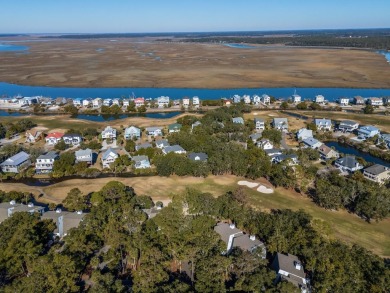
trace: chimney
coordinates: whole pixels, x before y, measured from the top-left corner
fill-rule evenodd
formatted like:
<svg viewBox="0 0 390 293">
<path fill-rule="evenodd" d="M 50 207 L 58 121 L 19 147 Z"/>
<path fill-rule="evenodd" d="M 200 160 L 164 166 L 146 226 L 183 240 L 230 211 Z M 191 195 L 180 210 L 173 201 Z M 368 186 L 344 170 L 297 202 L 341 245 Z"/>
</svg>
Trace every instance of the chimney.
<svg viewBox="0 0 390 293">
<path fill-rule="evenodd" d="M 10 203 L 10 205 L 15 205 L 16 203 L 16 201 L 15 200 L 11 200 Z"/>
<path fill-rule="evenodd" d="M 229 225 L 230 229 L 235 229 L 236 228 L 234 223 L 233 223 Z"/>
<path fill-rule="evenodd" d="M 61 208 L 57 208 L 55 212 L 57 213 L 61 213 L 62 211 L 62 209 Z"/>
<path fill-rule="evenodd" d="M 33 206 L 34 208 L 34 204 L 31 202 L 29 202 L 28 205 L 28 207 L 32 208 Z"/>
<path fill-rule="evenodd" d="M 250 237 L 249 237 L 251 241 L 255 241 L 256 240 L 256 236 L 254 235 L 250 235 Z"/>
</svg>

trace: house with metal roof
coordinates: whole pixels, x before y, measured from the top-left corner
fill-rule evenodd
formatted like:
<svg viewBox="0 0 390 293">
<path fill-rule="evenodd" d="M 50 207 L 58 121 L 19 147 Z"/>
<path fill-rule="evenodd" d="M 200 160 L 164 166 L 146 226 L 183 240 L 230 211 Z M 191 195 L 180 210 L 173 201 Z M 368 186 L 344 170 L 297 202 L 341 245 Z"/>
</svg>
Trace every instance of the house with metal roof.
<svg viewBox="0 0 390 293">
<path fill-rule="evenodd" d="M 316 119 L 314 120 L 317 130 L 321 130 L 330 131 L 332 128 L 332 123 L 330 119 L 327 119 L 324 118 L 320 119 Z"/>
<path fill-rule="evenodd" d="M 103 154 L 101 159 L 103 168 L 110 168 L 110 164 L 112 164 L 119 156 L 119 155 L 115 149 L 109 148 Z"/>
<path fill-rule="evenodd" d="M 133 138 L 140 139 L 141 137 L 141 129 L 134 126 L 131 126 L 126 128 L 124 133 L 124 137 L 126 140 L 133 139 Z"/>
<path fill-rule="evenodd" d="M 303 140 L 302 139 L 302 143 L 304 144 L 304 147 L 314 149 L 318 149 L 323 143 L 312 137 L 308 137 L 310 138 L 307 138 Z"/>
<path fill-rule="evenodd" d="M 44 174 L 51 173 L 53 169 L 54 162 L 59 158 L 59 155 L 54 151 L 50 151 L 43 155 L 40 155 L 37 159 L 35 165 L 35 172 L 38 174 Z"/>
<path fill-rule="evenodd" d="M 380 130 L 374 126 L 368 125 L 369 126 L 364 126 L 360 127 L 357 131 L 358 131 L 358 137 L 367 139 L 368 138 L 375 137 L 373 136 L 378 135 L 380 134 Z"/>
<path fill-rule="evenodd" d="M 262 136 L 262 134 L 260 133 L 255 133 L 250 135 L 249 134 L 249 138 L 254 142 L 252 143 L 256 143 Z"/>
<path fill-rule="evenodd" d="M 313 131 L 306 128 L 302 128 L 298 130 L 297 135 L 297 139 L 301 141 L 302 140 L 309 138 L 312 138 L 313 136 Z"/>
<path fill-rule="evenodd" d="M 159 139 L 155 141 L 156 147 L 162 149 L 168 146 L 170 146 L 170 145 L 167 139 Z"/>
<path fill-rule="evenodd" d="M 380 135 L 379 135 L 377 143 L 378 144 L 384 143 L 388 149 L 389 147 L 390 149 L 390 134 L 382 134 Z"/>
<path fill-rule="evenodd" d="M 335 162 L 335 166 L 341 170 L 339 171 L 351 173 L 358 171 L 364 167 L 356 160 L 354 156 L 348 156 L 350 155 L 343 157 L 336 160 Z"/>
<path fill-rule="evenodd" d="M 7 159 L 3 162 L 0 165 L 2 172 L 7 173 L 19 173 L 22 169 L 26 168 L 31 165 L 31 161 L 29 156 L 30 155 L 23 151 Z"/>
<path fill-rule="evenodd" d="M 288 129 L 288 119 L 286 118 L 273 118 L 272 125 L 275 129 L 285 131 L 289 130 Z"/>
<path fill-rule="evenodd" d="M 150 168 L 150 162 L 148 156 L 144 155 L 140 155 L 142 156 L 133 156 L 132 159 L 134 162 L 134 167 L 137 169 L 143 169 Z"/>
<path fill-rule="evenodd" d="M 168 126 L 168 132 L 171 133 L 179 132 L 181 130 L 182 126 L 183 125 L 178 123 L 174 123 L 169 125 Z"/>
<path fill-rule="evenodd" d="M 195 161 L 206 162 L 208 159 L 208 155 L 205 153 L 190 153 L 189 155 L 188 153 L 188 158 L 191 160 Z"/>
<path fill-rule="evenodd" d="M 388 167 L 379 164 L 375 164 L 375 165 L 369 167 L 365 169 L 364 168 L 363 174 L 366 179 L 376 182 L 380 184 L 384 184 L 386 182 L 390 179 L 390 171 Z"/>
<path fill-rule="evenodd" d="M 75 152 L 75 155 L 76 163 L 85 162 L 89 163 L 88 164 L 88 165 L 92 165 L 93 161 L 93 153 L 91 149 L 87 148 L 88 149 L 82 149 Z"/>
<path fill-rule="evenodd" d="M 185 154 L 186 152 L 181 146 L 177 145 L 172 145 L 174 146 L 168 146 L 162 149 L 163 154 L 165 155 L 169 153 L 173 152 L 177 154 Z"/>
</svg>

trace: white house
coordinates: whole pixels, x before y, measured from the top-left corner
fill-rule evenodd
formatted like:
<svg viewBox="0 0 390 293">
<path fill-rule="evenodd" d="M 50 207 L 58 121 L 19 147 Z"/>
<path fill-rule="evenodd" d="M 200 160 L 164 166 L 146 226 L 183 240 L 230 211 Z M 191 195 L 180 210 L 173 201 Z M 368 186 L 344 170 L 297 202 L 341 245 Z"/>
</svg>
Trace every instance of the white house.
<svg viewBox="0 0 390 293">
<path fill-rule="evenodd" d="M 59 158 L 58 154 L 52 150 L 44 155 L 40 155 L 37 159 L 35 165 L 35 172 L 38 174 L 44 174 L 51 173 L 53 168 L 54 162 L 55 160 Z"/>
<path fill-rule="evenodd" d="M 103 105 L 106 106 L 111 106 L 113 103 L 112 99 L 108 98 L 103 100 Z"/>
<path fill-rule="evenodd" d="M 95 98 L 92 102 L 93 108 L 99 108 L 101 107 L 103 103 L 101 98 Z"/>
<path fill-rule="evenodd" d="M 237 95 L 234 95 L 233 98 L 233 103 L 240 103 L 241 101 L 241 96 Z"/>
<path fill-rule="evenodd" d="M 137 108 L 145 105 L 145 99 L 143 97 L 139 97 L 139 98 L 134 99 L 135 107 L 137 107 Z"/>
<path fill-rule="evenodd" d="M 300 103 L 302 100 L 301 96 L 296 94 L 292 95 L 292 102 L 295 103 Z"/>
<path fill-rule="evenodd" d="M 349 98 L 340 98 L 339 100 L 339 104 L 342 106 L 348 106 L 349 104 Z"/>
<path fill-rule="evenodd" d="M 312 137 L 308 137 L 310 138 L 307 138 L 303 140 L 302 141 L 305 147 L 308 148 L 314 149 L 318 149 L 323 143 Z"/>
<path fill-rule="evenodd" d="M 384 105 L 383 100 L 382 98 L 375 97 L 372 97 L 368 98 L 368 104 L 372 105 L 373 106 L 382 106 Z"/>
<path fill-rule="evenodd" d="M 169 96 L 161 96 L 157 98 L 157 103 L 159 108 L 169 107 L 167 106 L 169 106 L 169 102 L 170 100 Z"/>
<path fill-rule="evenodd" d="M 147 135 L 154 136 L 154 137 L 158 136 L 162 136 L 163 135 L 162 128 L 163 127 L 148 127 L 144 130 L 146 130 Z"/>
<path fill-rule="evenodd" d="M 293 154 L 288 155 L 282 154 L 281 155 L 277 155 L 272 158 L 272 161 L 275 163 L 281 163 L 285 161 L 288 162 L 288 165 L 291 166 L 297 165 L 299 163 L 297 155 Z"/>
<path fill-rule="evenodd" d="M 73 105 L 77 107 L 78 107 L 82 105 L 82 100 L 79 98 L 77 98 L 73 100 Z"/>
<path fill-rule="evenodd" d="M 183 107 L 188 108 L 190 105 L 190 99 L 186 97 L 187 98 L 183 98 L 182 101 L 182 103 Z"/>
<path fill-rule="evenodd" d="M 323 95 L 316 95 L 315 98 L 314 102 L 315 101 L 317 103 L 321 104 L 325 102 L 325 99 Z"/>
<path fill-rule="evenodd" d="M 200 106 L 200 100 L 198 96 L 194 96 L 192 99 L 192 103 L 194 107 L 196 107 Z"/>
<path fill-rule="evenodd" d="M 2 172 L 7 173 L 18 173 L 24 168 L 26 168 L 31 165 L 30 157 L 27 153 L 22 151 L 15 155 L 9 158 L 0 164 L 0 165 Z"/>
<path fill-rule="evenodd" d="M 42 135 L 42 131 L 35 130 L 29 130 L 31 131 L 26 131 L 25 135 L 26 139 L 26 142 L 30 143 L 34 143 L 39 140 L 40 140 Z"/>
<path fill-rule="evenodd" d="M 365 103 L 365 101 L 363 97 L 359 96 L 355 96 L 354 99 L 354 103 L 357 105 L 364 105 Z"/>
<path fill-rule="evenodd" d="M 261 99 L 263 103 L 267 105 L 267 104 L 269 105 L 271 101 L 271 99 L 269 95 L 265 94 L 263 94 Z"/>
<path fill-rule="evenodd" d="M 261 100 L 260 96 L 256 95 L 253 95 L 252 99 L 253 103 L 253 104 L 257 105 L 260 104 Z"/>
<path fill-rule="evenodd" d="M 258 118 L 254 118 L 255 128 L 257 130 L 264 130 L 265 128 L 265 124 L 264 119 Z"/>
<path fill-rule="evenodd" d="M 88 164 L 88 165 L 92 165 L 93 161 L 93 153 L 91 149 L 88 148 L 84 150 L 83 149 L 76 151 L 75 154 L 76 163 L 85 162 L 89 163 Z"/>
<path fill-rule="evenodd" d="M 132 159 L 134 162 L 134 167 L 137 169 L 143 169 L 150 168 L 150 164 L 148 156 L 144 155 L 140 155 L 142 156 L 133 156 Z"/>
<path fill-rule="evenodd" d="M 65 144 L 69 145 L 73 145 L 74 146 L 79 145 L 82 141 L 82 137 L 78 134 L 66 134 L 61 138 L 64 140 Z"/>
<path fill-rule="evenodd" d="M 274 128 L 278 130 L 287 131 L 288 129 L 288 119 L 286 118 L 273 118 L 273 120 L 272 124 Z"/>
<path fill-rule="evenodd" d="M 340 158 L 335 161 L 335 166 L 341 170 L 339 171 L 352 173 L 359 170 L 363 168 L 363 167 L 361 164 L 357 162 L 354 156 L 346 156 L 341 158 Z"/>
<path fill-rule="evenodd" d="M 125 99 L 122 101 L 123 107 L 128 107 L 130 104 L 130 100 L 129 99 Z"/>
<path fill-rule="evenodd" d="M 110 164 L 112 164 L 119 156 L 117 152 L 114 149 L 110 148 L 103 153 L 101 161 L 102 161 L 103 168 L 110 168 Z"/>
<path fill-rule="evenodd" d="M 121 100 L 119 98 L 115 98 L 114 100 L 113 98 L 112 104 L 114 105 L 121 106 Z"/>
<path fill-rule="evenodd" d="M 112 126 L 108 126 L 103 130 L 101 135 L 102 139 L 116 139 L 116 129 L 111 127 Z"/>
<path fill-rule="evenodd" d="M 55 145 L 61 140 L 64 135 L 63 133 L 55 132 L 51 132 L 53 133 L 49 133 L 45 138 L 46 143 L 49 145 Z"/>
<path fill-rule="evenodd" d="M 315 123 L 317 130 L 331 131 L 332 127 L 332 123 L 330 119 L 326 119 L 324 118 L 322 119 L 315 119 Z"/>
<path fill-rule="evenodd" d="M 373 137 L 380 134 L 380 130 L 373 126 L 369 125 L 367 126 L 363 126 L 359 128 L 358 129 L 358 137 L 365 138 L 365 139 Z"/>
<path fill-rule="evenodd" d="M 271 140 L 266 139 L 262 139 L 259 141 L 257 141 L 257 147 L 258 147 L 264 150 L 268 150 L 273 149 L 274 146 L 273 145 L 270 141 Z"/>
<path fill-rule="evenodd" d="M 126 140 L 135 138 L 138 139 L 141 137 L 141 129 L 134 126 L 129 126 L 131 127 L 126 128 L 124 133 L 124 137 Z"/>
<path fill-rule="evenodd" d="M 168 131 L 169 133 L 173 133 L 180 132 L 181 128 L 182 128 L 182 124 L 177 123 L 173 123 L 173 124 L 168 125 Z"/>
<path fill-rule="evenodd" d="M 91 104 L 91 100 L 89 99 L 83 99 L 82 102 L 82 106 L 85 107 L 89 107 Z"/>
<path fill-rule="evenodd" d="M 313 137 L 313 131 L 306 128 L 301 128 L 303 129 L 299 129 L 297 133 L 297 139 L 299 140 L 303 140 L 308 138 Z"/>
<path fill-rule="evenodd" d="M 243 98 L 245 104 L 250 104 L 251 102 L 250 95 L 244 95 Z"/>
</svg>

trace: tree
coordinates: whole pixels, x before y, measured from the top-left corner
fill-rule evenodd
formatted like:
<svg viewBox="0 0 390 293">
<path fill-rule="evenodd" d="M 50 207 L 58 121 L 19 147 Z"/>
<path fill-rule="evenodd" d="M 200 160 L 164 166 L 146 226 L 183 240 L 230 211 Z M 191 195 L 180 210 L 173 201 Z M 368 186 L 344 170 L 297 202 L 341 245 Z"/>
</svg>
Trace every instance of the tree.
<svg viewBox="0 0 390 293">
<path fill-rule="evenodd" d="M 67 196 L 62 203 L 63 203 L 64 207 L 71 211 L 81 211 L 86 209 L 88 205 L 88 202 L 86 196 L 82 195 L 81 191 L 77 188 L 73 188 L 68 192 Z"/>
<path fill-rule="evenodd" d="M 67 147 L 67 146 L 64 140 L 61 139 L 54 147 L 56 150 L 60 150 L 62 151 L 66 149 Z"/>
<path fill-rule="evenodd" d="M 289 108 L 289 106 L 287 102 L 285 101 L 283 101 L 280 106 L 280 110 L 281 109 L 285 110 Z"/>
<path fill-rule="evenodd" d="M 135 112 L 137 111 L 134 101 L 131 101 L 127 107 L 127 112 Z"/>
<path fill-rule="evenodd" d="M 78 113 L 78 108 L 72 104 L 69 104 L 65 106 L 64 109 L 65 112 L 70 114 L 73 115 L 77 115 Z"/>
<path fill-rule="evenodd" d="M 308 107 L 306 102 L 300 102 L 302 103 L 298 103 L 296 106 L 297 109 L 300 110 L 306 110 L 307 108 Z"/>
<path fill-rule="evenodd" d="M 366 114 L 373 114 L 374 112 L 374 107 L 371 105 L 367 104 L 363 109 L 363 113 Z"/>
<path fill-rule="evenodd" d="M 126 140 L 125 149 L 126 151 L 131 153 L 135 151 L 135 142 L 133 140 L 129 139 L 130 140 Z"/>
<path fill-rule="evenodd" d="M 143 113 L 146 112 L 146 108 L 145 105 L 141 105 L 141 106 L 137 108 L 137 110 L 139 113 Z"/>
<path fill-rule="evenodd" d="M 264 138 L 268 138 L 271 142 L 275 144 L 279 144 L 282 139 L 282 135 L 281 131 L 274 129 L 265 129 L 262 133 L 262 137 Z"/>
</svg>

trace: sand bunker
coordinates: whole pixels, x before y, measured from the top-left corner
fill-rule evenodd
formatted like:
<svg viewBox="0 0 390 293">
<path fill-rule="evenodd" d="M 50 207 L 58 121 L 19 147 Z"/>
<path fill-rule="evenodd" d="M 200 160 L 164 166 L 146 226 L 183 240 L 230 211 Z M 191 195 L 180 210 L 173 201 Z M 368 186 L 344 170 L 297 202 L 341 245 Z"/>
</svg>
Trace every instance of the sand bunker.
<svg viewBox="0 0 390 293">
<path fill-rule="evenodd" d="M 270 194 L 274 192 L 275 191 L 271 188 L 267 188 L 266 186 L 260 185 L 257 189 L 257 191 L 265 194 Z"/>
<path fill-rule="evenodd" d="M 255 183 L 247 181 L 240 181 L 239 180 L 238 185 L 245 186 L 250 187 L 248 188 L 253 188 L 258 186 L 259 184 L 260 183 Z"/>
</svg>

